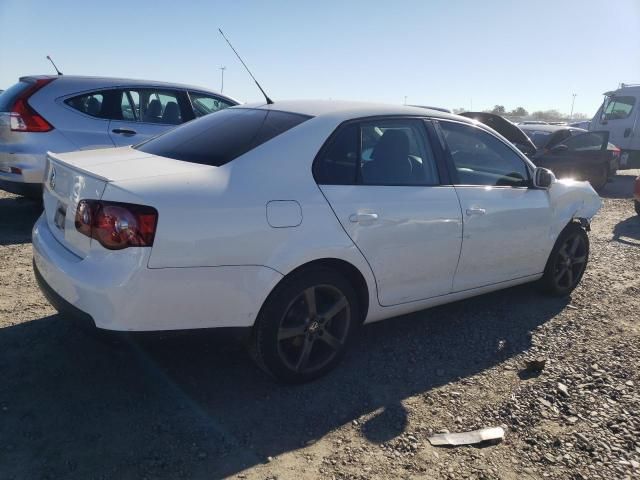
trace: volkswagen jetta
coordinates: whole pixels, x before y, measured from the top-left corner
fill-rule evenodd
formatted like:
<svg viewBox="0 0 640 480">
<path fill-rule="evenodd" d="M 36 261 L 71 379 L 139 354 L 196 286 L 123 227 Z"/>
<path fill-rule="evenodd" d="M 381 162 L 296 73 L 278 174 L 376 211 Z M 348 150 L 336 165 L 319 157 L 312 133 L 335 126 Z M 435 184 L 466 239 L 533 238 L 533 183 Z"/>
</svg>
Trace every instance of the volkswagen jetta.
<svg viewBox="0 0 640 480">
<path fill-rule="evenodd" d="M 229 108 L 191 122 L 137 146 L 49 155 L 45 177 L 44 212 L 33 229 L 34 271 L 42 289 L 57 309 L 74 311 L 102 329 L 136 331 L 229 327 L 250 328 L 253 355 L 265 370 L 281 381 L 296 382 L 313 379 L 335 367 L 360 325 L 518 284 L 537 281 L 551 294 L 566 295 L 576 287 L 588 263 L 588 223 L 602 202 L 587 182 L 557 181 L 550 171 L 536 167 L 508 141 L 489 128 L 466 118 L 423 108 L 338 102 L 298 102 Z"/>
</svg>

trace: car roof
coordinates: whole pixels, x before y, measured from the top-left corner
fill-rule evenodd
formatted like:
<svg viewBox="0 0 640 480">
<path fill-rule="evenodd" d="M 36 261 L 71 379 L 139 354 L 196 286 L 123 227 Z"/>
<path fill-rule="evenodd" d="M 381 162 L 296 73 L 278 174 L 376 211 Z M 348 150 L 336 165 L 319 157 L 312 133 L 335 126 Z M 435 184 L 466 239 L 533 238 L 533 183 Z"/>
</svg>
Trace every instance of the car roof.
<svg viewBox="0 0 640 480">
<path fill-rule="evenodd" d="M 123 86 L 136 86 L 159 87 L 185 89 L 198 91 L 212 93 L 218 96 L 232 100 L 236 103 L 241 103 L 236 100 L 228 96 L 211 89 L 192 85 L 152 80 L 132 79 L 127 78 L 107 77 L 72 75 L 28 75 L 19 78 L 19 80 L 50 79 L 55 79 L 67 83 L 73 83 L 83 88 L 97 88 Z"/>
<path fill-rule="evenodd" d="M 233 108 L 251 108 L 268 109 L 276 111 L 282 111 L 315 117 L 324 116 L 331 116 L 346 120 L 353 118 L 360 118 L 378 116 L 392 116 L 401 115 L 429 117 L 454 120 L 466 123 L 475 123 L 464 117 L 440 111 L 419 107 L 378 103 L 331 100 L 285 100 L 283 101 L 276 101 L 272 104 L 261 103 L 247 104 Z"/>
</svg>

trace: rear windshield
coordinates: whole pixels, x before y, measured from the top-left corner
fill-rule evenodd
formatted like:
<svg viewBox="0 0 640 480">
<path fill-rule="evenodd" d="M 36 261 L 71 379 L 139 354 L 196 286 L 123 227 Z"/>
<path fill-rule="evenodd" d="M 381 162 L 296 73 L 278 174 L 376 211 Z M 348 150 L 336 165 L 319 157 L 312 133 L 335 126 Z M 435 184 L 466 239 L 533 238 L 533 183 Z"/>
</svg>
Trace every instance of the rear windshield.
<svg viewBox="0 0 640 480">
<path fill-rule="evenodd" d="M 311 117 L 299 114 L 261 109 L 232 108 L 219 111 L 190 122 L 134 147 L 142 152 L 188 162 L 216 166 L 223 165 L 305 121 Z"/>
<path fill-rule="evenodd" d="M 6 112 L 10 111 L 14 104 L 18 96 L 25 90 L 31 86 L 31 84 L 24 81 L 20 81 L 9 88 L 0 94 L 0 112 Z"/>
</svg>

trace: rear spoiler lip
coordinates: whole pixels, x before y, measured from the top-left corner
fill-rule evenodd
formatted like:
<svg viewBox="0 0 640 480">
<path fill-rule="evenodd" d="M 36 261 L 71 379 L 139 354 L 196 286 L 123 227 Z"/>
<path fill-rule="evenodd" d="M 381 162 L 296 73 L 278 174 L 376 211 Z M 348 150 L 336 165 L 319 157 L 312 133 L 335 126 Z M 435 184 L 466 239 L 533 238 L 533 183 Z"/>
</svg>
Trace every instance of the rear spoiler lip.
<svg viewBox="0 0 640 480">
<path fill-rule="evenodd" d="M 46 154 L 47 164 L 51 161 L 55 161 L 56 163 L 60 163 L 68 166 L 76 170 L 93 178 L 106 182 L 112 182 L 112 180 L 103 176 L 82 168 L 72 163 L 66 161 L 53 152 L 47 151 Z M 48 164 L 47 166 L 44 171 L 48 171 Z"/>
</svg>

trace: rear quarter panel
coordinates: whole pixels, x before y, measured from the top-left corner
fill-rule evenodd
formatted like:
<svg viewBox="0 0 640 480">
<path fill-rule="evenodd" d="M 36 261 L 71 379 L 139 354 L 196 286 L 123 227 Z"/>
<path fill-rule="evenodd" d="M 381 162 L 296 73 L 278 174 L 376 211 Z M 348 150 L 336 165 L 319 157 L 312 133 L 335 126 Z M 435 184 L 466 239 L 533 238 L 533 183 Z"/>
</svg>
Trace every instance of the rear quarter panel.
<svg viewBox="0 0 640 480">
<path fill-rule="evenodd" d="M 149 177 L 142 179 L 120 181 L 107 186 L 103 199 L 153 205 L 159 212 L 157 232 L 148 266 L 152 269 L 241 265 L 257 265 L 269 267 L 285 275 L 301 265 L 321 258 L 335 258 L 347 261 L 360 270 L 369 286 L 371 303 L 375 301 L 375 282 L 365 259 L 344 231 L 312 176 L 311 169 L 313 159 L 325 140 L 338 124 L 329 117 L 309 120 L 224 166 L 206 168 L 196 174 Z M 281 200 L 295 201 L 301 206 L 302 222 L 294 227 L 277 228 L 269 225 L 266 213 L 268 203 Z"/>
</svg>

